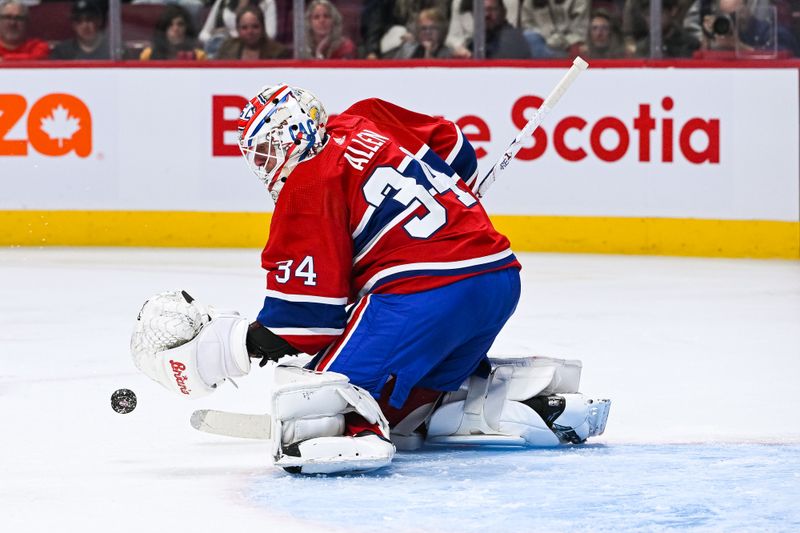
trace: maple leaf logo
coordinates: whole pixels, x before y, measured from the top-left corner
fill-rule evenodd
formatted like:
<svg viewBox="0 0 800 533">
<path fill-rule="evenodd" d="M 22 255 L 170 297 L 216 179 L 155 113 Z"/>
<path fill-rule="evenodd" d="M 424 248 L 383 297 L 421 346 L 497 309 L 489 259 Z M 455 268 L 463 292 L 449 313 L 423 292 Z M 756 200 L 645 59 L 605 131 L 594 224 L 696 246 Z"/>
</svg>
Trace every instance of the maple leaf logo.
<svg viewBox="0 0 800 533">
<path fill-rule="evenodd" d="M 65 140 L 69 140 L 80 128 L 80 119 L 76 117 L 72 117 L 66 108 L 59 104 L 56 108 L 51 111 L 51 115 L 41 119 L 41 129 L 49 136 L 51 140 L 58 140 L 60 148 Z"/>
</svg>

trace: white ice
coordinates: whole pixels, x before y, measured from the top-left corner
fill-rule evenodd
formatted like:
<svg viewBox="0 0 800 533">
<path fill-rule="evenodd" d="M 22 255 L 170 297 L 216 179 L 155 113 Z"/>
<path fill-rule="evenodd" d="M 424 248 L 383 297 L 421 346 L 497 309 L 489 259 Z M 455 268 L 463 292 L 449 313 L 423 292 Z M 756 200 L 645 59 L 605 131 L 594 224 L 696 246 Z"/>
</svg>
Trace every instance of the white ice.
<svg viewBox="0 0 800 533">
<path fill-rule="evenodd" d="M 252 318 L 260 308 L 264 282 L 257 250 L 18 249 L 0 250 L 0 530 L 9 532 L 282 531 L 481 531 L 662 530 L 790 531 L 800 529 L 800 313 L 800 262 L 571 255 L 522 254 L 524 287 L 521 305 L 491 351 L 496 354 L 536 354 L 583 359 L 583 391 L 614 399 L 606 433 L 588 446 L 555 450 L 430 450 L 398 456 L 392 467 L 369 476 L 294 477 L 269 467 L 264 442 L 232 440 L 195 432 L 187 422 L 192 409 L 217 408 L 258 413 L 265 411 L 264 384 L 258 371 L 202 401 L 190 402 L 175 397 L 137 373 L 128 356 L 128 339 L 134 318 L 144 298 L 161 290 L 183 288 L 205 302 L 236 308 Z M 109 406 L 110 393 L 122 386 L 136 391 L 140 404 L 132 414 L 118 415 Z"/>
</svg>

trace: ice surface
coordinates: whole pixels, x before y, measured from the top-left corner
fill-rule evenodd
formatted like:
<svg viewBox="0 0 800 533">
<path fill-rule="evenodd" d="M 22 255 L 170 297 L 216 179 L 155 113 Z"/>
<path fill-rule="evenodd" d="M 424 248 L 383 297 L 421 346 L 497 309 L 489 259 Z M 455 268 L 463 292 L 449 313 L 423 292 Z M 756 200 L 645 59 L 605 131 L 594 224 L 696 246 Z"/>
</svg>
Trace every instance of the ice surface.
<svg viewBox="0 0 800 533">
<path fill-rule="evenodd" d="M 192 409 L 214 408 L 256 413 L 266 411 L 262 376 L 257 372 L 203 400 L 190 402 L 176 398 L 137 373 L 127 354 L 132 321 L 146 296 L 167 289 L 184 288 L 199 299 L 255 316 L 261 304 L 264 283 L 257 250 L 233 251 L 94 249 L 46 249 L 0 250 L 0 529 L 11 532 L 70 531 L 86 532 L 199 531 L 476 531 L 661 530 L 790 531 L 800 529 L 800 398 L 800 262 L 568 255 L 522 254 L 524 290 L 519 309 L 491 351 L 497 354 L 540 354 L 584 360 L 583 391 L 614 399 L 606 434 L 587 447 L 552 450 L 431 450 L 399 455 L 392 467 L 371 475 L 298 478 L 267 467 L 266 447 L 262 442 L 226 439 L 196 432 L 187 424 Z M 121 387 L 135 391 L 139 402 L 135 412 L 123 416 L 110 409 L 110 394 Z"/>
</svg>

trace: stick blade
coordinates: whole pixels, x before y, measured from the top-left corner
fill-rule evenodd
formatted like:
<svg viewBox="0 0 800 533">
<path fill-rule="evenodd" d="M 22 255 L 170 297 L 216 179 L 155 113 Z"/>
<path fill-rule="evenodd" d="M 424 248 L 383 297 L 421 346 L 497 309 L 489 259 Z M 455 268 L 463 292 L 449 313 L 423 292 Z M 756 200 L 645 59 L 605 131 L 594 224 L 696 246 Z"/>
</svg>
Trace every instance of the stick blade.
<svg viewBox="0 0 800 533">
<path fill-rule="evenodd" d="M 271 417 L 267 414 L 259 415 L 227 412 L 214 410 L 197 410 L 192 413 L 190 423 L 194 429 L 207 433 L 232 437 L 265 440 L 269 440 L 271 436 Z"/>
</svg>

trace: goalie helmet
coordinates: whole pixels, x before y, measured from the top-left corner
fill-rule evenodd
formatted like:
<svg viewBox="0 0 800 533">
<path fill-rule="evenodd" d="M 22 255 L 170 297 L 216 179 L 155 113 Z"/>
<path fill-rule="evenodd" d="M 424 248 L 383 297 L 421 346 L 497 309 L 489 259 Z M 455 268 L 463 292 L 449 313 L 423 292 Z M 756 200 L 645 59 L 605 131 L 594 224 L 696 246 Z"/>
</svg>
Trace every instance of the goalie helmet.
<svg viewBox="0 0 800 533">
<path fill-rule="evenodd" d="M 264 87 L 242 110 L 238 125 L 240 149 L 250 168 L 260 180 L 264 182 L 274 201 L 276 201 L 287 177 L 299 163 L 310 159 L 319 153 L 327 141 L 326 127 L 327 115 L 320 101 L 311 92 L 284 84 Z"/>
</svg>

